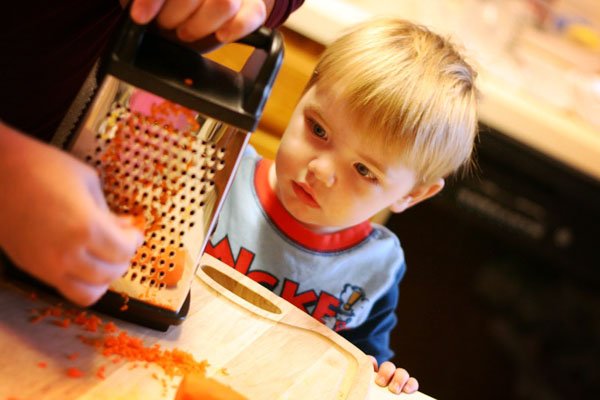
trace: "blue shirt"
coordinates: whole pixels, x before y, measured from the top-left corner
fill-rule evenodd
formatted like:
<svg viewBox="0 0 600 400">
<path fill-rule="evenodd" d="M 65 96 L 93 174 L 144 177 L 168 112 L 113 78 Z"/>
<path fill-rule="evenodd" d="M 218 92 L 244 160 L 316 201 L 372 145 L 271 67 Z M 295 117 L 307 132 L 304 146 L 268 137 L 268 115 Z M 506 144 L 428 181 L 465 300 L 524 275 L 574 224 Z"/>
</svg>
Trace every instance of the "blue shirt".
<svg viewBox="0 0 600 400">
<path fill-rule="evenodd" d="M 217 227 L 208 244 L 205 251 L 253 279 L 336 331 L 366 353 L 375 356 L 380 363 L 391 358 L 393 353 L 389 345 L 390 332 L 396 323 L 395 309 L 398 301 L 399 283 L 405 271 L 405 259 L 398 238 L 385 227 L 366 222 L 331 234 L 317 234 L 304 227 L 287 212 L 270 187 L 268 181 L 268 171 L 272 161 L 261 158 L 253 151 L 246 153 L 242 159 L 236 176 L 220 212 Z"/>
</svg>

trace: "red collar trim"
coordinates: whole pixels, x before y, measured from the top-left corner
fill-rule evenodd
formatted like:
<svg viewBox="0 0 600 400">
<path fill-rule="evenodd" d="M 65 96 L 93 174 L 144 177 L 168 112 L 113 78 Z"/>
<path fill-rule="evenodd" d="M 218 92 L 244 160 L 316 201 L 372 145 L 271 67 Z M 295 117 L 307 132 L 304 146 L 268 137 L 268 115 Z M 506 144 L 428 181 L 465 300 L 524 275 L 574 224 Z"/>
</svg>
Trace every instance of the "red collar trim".
<svg viewBox="0 0 600 400">
<path fill-rule="evenodd" d="M 270 167 L 274 163 L 270 160 L 262 159 L 257 162 L 254 178 L 254 185 L 259 200 L 263 208 L 271 220 L 277 227 L 282 232 L 289 238 L 303 246 L 311 250 L 325 252 L 332 252 L 345 250 L 358 244 L 368 237 L 372 231 L 372 227 L 369 220 L 349 228 L 334 233 L 326 234 L 318 234 L 306 228 L 287 212 L 269 185 L 268 175 Z"/>
</svg>

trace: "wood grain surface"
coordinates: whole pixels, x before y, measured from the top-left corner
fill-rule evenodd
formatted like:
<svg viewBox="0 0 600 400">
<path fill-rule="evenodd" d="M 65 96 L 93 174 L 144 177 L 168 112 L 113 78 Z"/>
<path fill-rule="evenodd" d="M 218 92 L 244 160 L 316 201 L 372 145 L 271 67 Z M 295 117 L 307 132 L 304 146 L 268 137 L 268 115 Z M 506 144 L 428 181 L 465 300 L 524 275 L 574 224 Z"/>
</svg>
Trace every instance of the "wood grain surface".
<svg viewBox="0 0 600 400">
<path fill-rule="evenodd" d="M 208 361 L 206 374 L 230 386 L 250 399 L 390 399 L 399 397 L 374 384 L 374 375 L 370 361 L 361 351 L 322 324 L 245 276 L 209 256 L 204 256 L 193 283 L 190 313 L 182 325 L 169 328 L 168 332 L 159 332 L 100 315 L 103 323 L 114 322 L 118 330 L 141 339 L 147 347 L 158 345 L 162 349 L 178 349 L 189 353 L 198 361 Z M 103 355 L 98 349 L 83 342 L 81 338 L 96 338 L 108 334 L 101 330 L 91 332 L 76 324 L 60 327 L 61 317 L 48 317 L 34 323 L 31 318 L 42 310 L 61 302 L 59 298 L 43 293 L 32 296 L 31 287 L 4 281 L 0 283 L 0 355 L 3 361 L 0 365 L 0 400 L 55 399 L 173 399 L 182 376 L 171 376 L 158 364 L 151 362 L 128 362 Z M 73 377 L 68 375 L 69 368 L 76 368 L 83 376 Z M 406 397 L 414 400 L 430 398 L 417 393 Z M 63 304 L 60 309 L 73 309 L 71 305 Z M 101 368 L 103 377 L 97 374 Z"/>
</svg>

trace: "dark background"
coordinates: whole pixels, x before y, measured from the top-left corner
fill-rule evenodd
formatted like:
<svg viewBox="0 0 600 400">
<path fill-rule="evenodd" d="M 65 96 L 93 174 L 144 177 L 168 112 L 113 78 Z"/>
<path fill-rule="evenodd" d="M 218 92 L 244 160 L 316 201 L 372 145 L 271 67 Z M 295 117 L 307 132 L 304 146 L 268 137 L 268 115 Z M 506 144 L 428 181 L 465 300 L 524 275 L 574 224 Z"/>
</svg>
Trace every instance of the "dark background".
<svg viewBox="0 0 600 400">
<path fill-rule="evenodd" d="M 441 400 L 496 399 L 529 399 L 538 400 L 600 398 L 600 245 L 600 187 L 598 183 L 522 146 L 483 126 L 477 154 L 478 171 L 468 178 L 449 182 L 442 194 L 403 213 L 392 216 L 386 225 L 400 237 L 409 269 L 402 283 L 398 313 L 399 323 L 392 338 L 396 364 L 405 368 L 420 381 L 420 391 Z"/>
</svg>

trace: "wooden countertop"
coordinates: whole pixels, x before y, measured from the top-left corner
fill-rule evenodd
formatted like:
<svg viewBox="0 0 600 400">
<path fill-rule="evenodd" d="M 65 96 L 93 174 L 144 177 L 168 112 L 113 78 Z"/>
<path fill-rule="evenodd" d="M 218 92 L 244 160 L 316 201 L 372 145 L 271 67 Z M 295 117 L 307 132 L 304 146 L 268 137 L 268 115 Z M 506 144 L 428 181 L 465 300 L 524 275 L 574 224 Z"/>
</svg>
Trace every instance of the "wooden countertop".
<svg viewBox="0 0 600 400">
<path fill-rule="evenodd" d="M 244 275 L 209 256 L 204 256 L 192 285 L 190 313 L 181 325 L 170 327 L 167 332 L 156 331 L 87 311 L 85 320 L 78 318 L 82 310 L 59 303 L 61 299 L 42 293 L 32 297 L 30 287 L 0 279 L 0 304 L 3 311 L 0 320 L 0 355 L 4 361 L 0 366 L 0 398 L 17 400 L 36 399 L 87 399 L 172 400 L 184 371 L 206 361 L 206 375 L 232 387 L 252 400 L 277 399 L 315 399 L 382 400 L 391 399 L 426 400 L 431 398 L 421 393 L 397 396 L 374 384 L 374 374 L 370 360 L 358 349 L 324 325 Z M 116 351 L 107 341 L 121 334 L 138 341 Z M 149 360 L 132 360 L 127 354 L 136 354 L 141 345 L 161 355 Z M 169 359 L 189 361 L 163 365 L 160 361 L 175 351 L 185 352 Z M 168 370 L 174 364 L 186 366 L 175 370 Z"/>
</svg>

